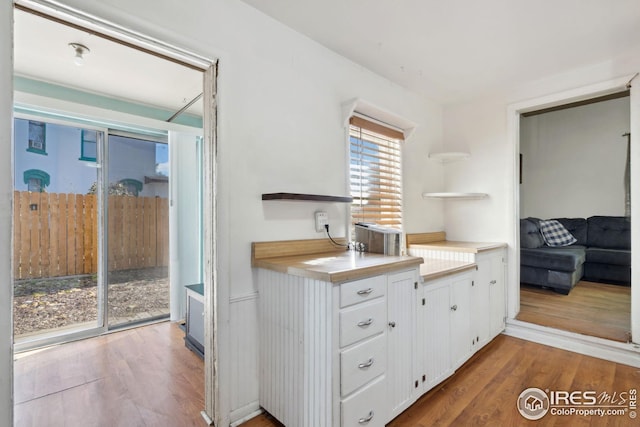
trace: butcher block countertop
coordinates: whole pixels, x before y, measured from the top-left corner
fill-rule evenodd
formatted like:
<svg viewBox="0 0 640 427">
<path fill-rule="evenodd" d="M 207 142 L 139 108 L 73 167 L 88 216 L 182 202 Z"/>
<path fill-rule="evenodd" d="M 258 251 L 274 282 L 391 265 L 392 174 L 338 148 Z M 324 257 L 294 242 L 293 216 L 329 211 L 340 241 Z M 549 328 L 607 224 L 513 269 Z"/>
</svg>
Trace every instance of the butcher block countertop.
<svg viewBox="0 0 640 427">
<path fill-rule="evenodd" d="M 475 268 L 476 264 L 466 262 L 436 259 L 427 259 L 411 256 L 392 256 L 379 254 L 348 251 L 335 246 L 326 239 L 311 240 L 282 241 L 268 242 L 252 242 L 252 267 L 262 268 L 293 275 L 334 283 L 341 283 L 382 274 L 405 268 L 420 266 L 420 274 L 425 280 L 429 280 L 455 273 Z M 342 238 L 338 243 L 345 243 Z"/>
<path fill-rule="evenodd" d="M 423 263 L 420 267 L 420 275 L 424 281 L 432 280 L 452 274 L 475 269 L 477 264 L 464 261 L 445 260 L 441 259 L 425 258 Z"/>
<path fill-rule="evenodd" d="M 337 246 L 326 239 L 313 239 L 309 240 L 299 240 L 264 242 L 252 242 L 252 266 L 303 277 L 334 283 L 340 283 L 383 274 L 405 268 L 418 267 L 423 261 L 422 257 L 402 256 L 396 256 L 348 251 L 343 247 Z M 335 239 L 336 243 L 345 244 L 345 239 Z"/>
<path fill-rule="evenodd" d="M 446 240 L 446 234 L 443 232 L 430 232 L 426 233 L 407 234 L 406 239 L 408 248 L 435 250 L 446 251 L 472 253 L 479 253 L 490 250 L 507 247 L 507 244 L 503 242 L 478 242 L 456 241 Z"/>
<path fill-rule="evenodd" d="M 410 248 L 419 248 L 437 250 L 461 252 L 474 253 L 479 253 L 494 249 L 506 247 L 506 243 L 484 242 L 475 242 L 453 241 L 441 241 L 437 242 L 420 244 L 411 244 Z"/>
</svg>

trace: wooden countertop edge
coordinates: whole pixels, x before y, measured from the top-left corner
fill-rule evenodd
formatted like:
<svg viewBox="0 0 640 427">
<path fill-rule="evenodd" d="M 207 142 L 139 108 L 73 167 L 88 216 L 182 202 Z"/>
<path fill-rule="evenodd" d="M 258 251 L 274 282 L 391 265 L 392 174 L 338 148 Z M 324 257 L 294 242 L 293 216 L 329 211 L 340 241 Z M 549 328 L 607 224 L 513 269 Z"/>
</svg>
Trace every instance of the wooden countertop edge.
<svg viewBox="0 0 640 427">
<path fill-rule="evenodd" d="M 416 267 L 423 263 L 423 259 L 419 257 L 412 257 L 412 258 L 393 262 L 388 264 L 383 264 L 347 270 L 329 274 L 329 281 L 333 283 L 341 283 L 362 278 L 378 275 L 405 268 Z"/>
<path fill-rule="evenodd" d="M 465 265 L 457 267 L 449 268 L 445 270 L 424 274 L 421 273 L 421 276 L 424 281 L 429 281 L 443 277 L 453 274 L 463 272 L 469 270 L 475 269 L 478 265 L 475 263 L 470 263 Z"/>
<path fill-rule="evenodd" d="M 480 253 L 491 250 L 508 247 L 508 245 L 503 242 L 488 243 L 478 242 L 468 242 L 446 241 L 439 242 L 414 244 L 409 245 L 408 248 L 417 249 L 422 249 L 441 250 L 453 252 L 476 253 Z"/>
<path fill-rule="evenodd" d="M 423 259 L 420 257 L 406 256 L 406 259 L 396 260 L 373 265 L 370 265 L 331 272 L 314 270 L 313 268 L 301 268 L 284 263 L 278 262 L 279 258 L 252 259 L 252 267 L 268 269 L 269 270 L 292 275 L 329 282 L 336 284 L 378 275 L 405 268 L 416 267 L 423 263 Z M 330 253 L 326 255 L 333 255 L 336 253 Z"/>
</svg>

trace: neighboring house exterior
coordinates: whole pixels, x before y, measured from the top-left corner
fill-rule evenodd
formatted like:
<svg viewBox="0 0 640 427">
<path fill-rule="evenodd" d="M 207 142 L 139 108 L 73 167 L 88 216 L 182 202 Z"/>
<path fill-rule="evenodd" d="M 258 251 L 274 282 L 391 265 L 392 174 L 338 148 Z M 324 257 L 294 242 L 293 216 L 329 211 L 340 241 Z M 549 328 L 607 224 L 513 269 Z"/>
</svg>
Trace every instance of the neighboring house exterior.
<svg viewBox="0 0 640 427">
<path fill-rule="evenodd" d="M 18 191 L 40 191 L 52 193 L 64 193 L 87 194 L 97 180 L 97 165 L 96 160 L 98 131 L 63 125 L 16 118 L 14 122 L 15 166 L 14 189 Z M 126 188 L 131 195 L 168 198 L 168 176 L 158 174 L 158 159 L 167 150 L 158 143 L 117 136 L 111 136 L 110 141 L 109 184 L 119 183 Z"/>
</svg>

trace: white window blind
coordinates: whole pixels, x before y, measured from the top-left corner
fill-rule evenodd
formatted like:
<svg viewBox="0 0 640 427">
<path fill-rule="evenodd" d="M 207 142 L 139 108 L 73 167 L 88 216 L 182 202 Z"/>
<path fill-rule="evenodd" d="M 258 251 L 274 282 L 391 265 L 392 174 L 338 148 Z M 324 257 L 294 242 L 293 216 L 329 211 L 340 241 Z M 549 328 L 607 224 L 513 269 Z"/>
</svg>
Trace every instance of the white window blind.
<svg viewBox="0 0 640 427">
<path fill-rule="evenodd" d="M 350 118 L 350 186 L 353 203 L 351 207 L 351 217 L 352 225 L 359 222 L 373 223 L 394 228 L 401 229 L 402 225 L 402 184 L 401 161 L 401 142 L 404 136 L 401 132 L 364 119 L 360 117 L 355 116 Z"/>
</svg>

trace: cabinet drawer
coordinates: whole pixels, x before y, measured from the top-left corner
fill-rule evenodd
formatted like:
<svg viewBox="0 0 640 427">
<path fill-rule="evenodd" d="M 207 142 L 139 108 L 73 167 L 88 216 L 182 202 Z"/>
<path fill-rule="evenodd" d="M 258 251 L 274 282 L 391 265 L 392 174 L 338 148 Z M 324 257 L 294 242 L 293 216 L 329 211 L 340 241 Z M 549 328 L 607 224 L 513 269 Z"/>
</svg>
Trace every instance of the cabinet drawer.
<svg viewBox="0 0 640 427">
<path fill-rule="evenodd" d="M 342 427 L 384 427 L 387 415 L 383 408 L 385 408 L 385 377 L 383 376 L 368 386 L 341 402 Z"/>
<path fill-rule="evenodd" d="M 384 373 L 386 366 L 386 335 L 381 335 L 364 342 L 354 347 L 340 353 L 341 389 L 341 395 L 346 396 L 376 377 Z"/>
<path fill-rule="evenodd" d="M 384 331 L 386 323 L 386 300 L 382 297 L 369 303 L 359 304 L 344 310 L 340 313 L 340 346 L 343 347 L 372 336 Z"/>
<path fill-rule="evenodd" d="M 385 295 L 386 285 L 386 276 L 377 276 L 375 277 L 349 282 L 340 285 L 340 308 L 344 307 Z"/>
</svg>

